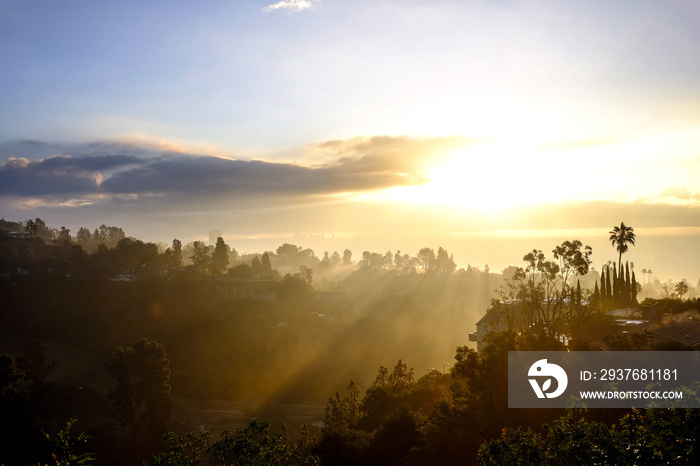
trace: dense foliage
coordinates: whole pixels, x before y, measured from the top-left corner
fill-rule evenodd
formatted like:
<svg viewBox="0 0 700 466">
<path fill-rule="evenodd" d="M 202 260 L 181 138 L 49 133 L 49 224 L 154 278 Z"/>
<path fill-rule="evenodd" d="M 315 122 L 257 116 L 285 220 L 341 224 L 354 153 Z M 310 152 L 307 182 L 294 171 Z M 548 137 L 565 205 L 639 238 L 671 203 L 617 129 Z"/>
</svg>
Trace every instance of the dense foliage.
<svg viewBox="0 0 700 466">
<path fill-rule="evenodd" d="M 536 249 L 524 257 L 525 266 L 500 275 L 470 267 L 458 270 L 447 250 L 423 248 L 416 254 L 363 252 L 355 263 L 349 250 L 317 257 L 312 250 L 288 243 L 259 255 L 241 256 L 224 242 L 158 245 L 129 238 L 117 227 L 82 228 L 74 239 L 66 229 L 52 230 L 38 219 L 23 225 L 26 235 L 0 234 L 0 326 L 3 338 L 0 359 L 0 436 L 11 448 L 0 451 L 0 465 L 53 460 L 58 464 L 206 464 L 443 465 L 473 463 L 490 464 L 567 464 L 593 461 L 599 464 L 697 463 L 699 421 L 694 410 L 607 410 L 603 412 L 507 409 L 507 353 L 512 350 L 565 350 L 556 331 L 582 324 L 613 303 L 633 305 L 634 273 L 605 269 L 594 291 L 583 289 L 579 280 L 589 272 L 591 250 L 576 240 L 555 247 L 552 260 Z M 180 403 L 200 399 L 217 400 L 259 399 L 271 403 L 328 402 L 322 429 L 308 426 L 293 430 L 253 418 L 245 427 L 223 430 L 217 438 L 194 421 L 178 424 L 170 418 Z M 466 334 L 494 297 L 498 287 L 502 302 L 517 301 L 540 323 L 525 330 L 490 333 L 480 353 L 465 345 Z M 257 280 L 274 282 L 274 299 L 227 296 L 218 285 L 228 280 Z M 666 312 L 678 313 L 697 307 L 697 300 L 664 299 L 644 302 Z M 659 349 L 631 336 L 617 336 L 607 341 L 611 348 L 625 350 Z M 77 436 L 69 434 L 74 424 L 85 432 Z M 51 352 L 63 351 L 60 362 Z"/>
</svg>

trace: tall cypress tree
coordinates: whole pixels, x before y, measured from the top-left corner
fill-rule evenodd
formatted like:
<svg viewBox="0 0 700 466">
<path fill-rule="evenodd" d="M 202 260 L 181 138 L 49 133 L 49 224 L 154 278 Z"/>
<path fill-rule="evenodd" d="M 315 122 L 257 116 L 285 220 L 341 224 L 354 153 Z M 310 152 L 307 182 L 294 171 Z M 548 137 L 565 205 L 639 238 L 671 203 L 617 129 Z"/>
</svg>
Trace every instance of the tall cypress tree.
<svg viewBox="0 0 700 466">
<path fill-rule="evenodd" d="M 619 280 L 617 272 L 616 264 L 613 263 L 613 274 L 612 278 L 613 294 L 612 298 L 614 307 L 619 306 L 620 297 Z"/>
<path fill-rule="evenodd" d="M 603 267 L 601 272 L 600 283 L 600 308 L 602 311 L 605 307 L 605 304 L 607 300 L 606 275 L 607 277 L 606 270 L 607 267 Z"/>
<path fill-rule="evenodd" d="M 575 291 L 576 306 L 580 308 L 582 300 L 582 294 L 580 282 L 580 278 L 578 281 L 577 279 L 576 293 Z"/>
<path fill-rule="evenodd" d="M 635 273 L 636 272 L 632 271 L 631 286 L 631 300 L 633 305 L 637 305 L 637 285 Z"/>
<path fill-rule="evenodd" d="M 618 271 L 619 272 L 618 281 L 618 303 L 620 307 L 625 307 L 627 303 L 626 292 L 624 267 L 620 267 Z"/>
<path fill-rule="evenodd" d="M 595 284 L 592 301 L 595 309 L 598 310 L 602 309 L 602 304 L 601 293 L 600 293 L 597 281 L 596 280 Z M 602 276 L 601 278 L 601 285 L 602 283 Z"/>
<path fill-rule="evenodd" d="M 629 263 L 630 262 L 626 261 L 625 274 L 625 297 L 627 306 L 633 303 L 632 295 L 631 276 L 630 277 Z"/>
</svg>

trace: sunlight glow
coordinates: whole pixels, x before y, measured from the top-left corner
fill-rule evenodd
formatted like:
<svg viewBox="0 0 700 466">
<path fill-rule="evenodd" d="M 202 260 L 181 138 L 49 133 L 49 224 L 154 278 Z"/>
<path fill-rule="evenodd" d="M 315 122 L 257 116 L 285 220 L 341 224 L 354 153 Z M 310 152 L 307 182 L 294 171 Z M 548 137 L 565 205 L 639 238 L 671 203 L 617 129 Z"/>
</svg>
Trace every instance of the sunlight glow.
<svg viewBox="0 0 700 466">
<path fill-rule="evenodd" d="M 546 202 L 556 202 L 568 199 L 574 194 L 576 186 L 561 175 L 574 168 L 570 162 L 560 157 L 554 152 L 538 152 L 521 145 L 498 142 L 493 142 L 474 147 L 466 148 L 454 152 L 447 161 L 430 172 L 428 176 L 430 182 L 424 185 L 389 189 L 375 195 L 375 199 L 382 199 L 426 205 L 439 205 L 495 213 L 509 208 Z"/>
</svg>

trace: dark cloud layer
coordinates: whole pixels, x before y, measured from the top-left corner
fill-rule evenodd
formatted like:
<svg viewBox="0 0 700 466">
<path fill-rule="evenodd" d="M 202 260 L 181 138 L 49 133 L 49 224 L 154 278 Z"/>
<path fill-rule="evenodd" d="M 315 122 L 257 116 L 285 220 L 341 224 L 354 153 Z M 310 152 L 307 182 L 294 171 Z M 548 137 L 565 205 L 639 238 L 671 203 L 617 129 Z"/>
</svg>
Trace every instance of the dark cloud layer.
<svg viewBox="0 0 700 466">
<path fill-rule="evenodd" d="M 237 160 L 218 157 L 157 151 L 151 147 L 138 148 L 132 144 L 98 143 L 73 147 L 74 155 L 57 155 L 32 159 L 10 157 L 0 169 L 0 195 L 20 197 L 54 196 L 60 198 L 75 196 L 146 195 L 183 197 L 196 196 L 205 197 L 226 194 L 256 197 L 293 197 L 376 190 L 391 187 L 421 184 L 427 181 L 425 175 L 427 167 L 433 166 L 449 152 L 465 142 L 463 138 L 441 138 L 423 139 L 380 137 L 345 141 L 329 141 L 315 147 L 331 157 L 322 164 L 313 166 L 304 166 L 287 163 Z M 22 156 L 21 148 L 25 147 L 35 157 L 39 150 L 55 150 L 58 146 L 25 141 L 11 146 Z"/>
<path fill-rule="evenodd" d="M 138 158 L 123 155 L 76 157 L 59 155 L 33 161 L 22 158 L 10 158 L 0 170 L 0 195 L 9 195 L 30 197 L 34 196 L 55 195 L 62 196 L 92 194 L 100 192 L 99 184 L 101 177 L 101 172 L 141 162 Z"/>
</svg>

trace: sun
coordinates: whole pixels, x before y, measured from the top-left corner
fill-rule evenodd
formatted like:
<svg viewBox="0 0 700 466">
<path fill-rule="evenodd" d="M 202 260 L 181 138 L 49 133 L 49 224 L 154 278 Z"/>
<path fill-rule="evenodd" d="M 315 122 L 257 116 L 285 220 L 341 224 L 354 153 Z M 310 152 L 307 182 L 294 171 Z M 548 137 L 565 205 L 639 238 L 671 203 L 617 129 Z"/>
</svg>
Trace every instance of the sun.
<svg viewBox="0 0 700 466">
<path fill-rule="evenodd" d="M 454 152 L 445 162 L 435 168 L 428 174 L 429 181 L 426 185 L 404 188 L 394 188 L 390 194 L 392 198 L 406 202 L 453 207 L 486 212 L 497 212 L 520 206 L 550 201 L 557 196 L 557 191 L 551 191 L 554 183 L 543 168 L 548 166 L 541 156 L 537 157 L 531 151 L 513 144 L 491 143 L 473 147 L 464 148 Z"/>
<path fill-rule="evenodd" d="M 585 171 L 580 160 L 575 159 L 560 151 L 546 151 L 525 143 L 497 141 L 459 148 L 426 174 L 428 182 L 419 186 L 396 187 L 356 197 L 356 200 L 368 200 L 397 202 L 418 206 L 433 206 L 496 214 L 519 207 L 561 202 L 582 198 L 581 182 L 585 177 Z"/>
<path fill-rule="evenodd" d="M 517 175 L 521 170 L 521 160 L 512 148 L 505 148 L 495 144 L 458 150 L 450 156 L 445 163 L 437 167 L 429 174 L 430 182 L 426 187 L 426 200 L 430 202 L 482 211 L 499 211 L 514 205 L 523 200 L 519 193 L 522 182 Z"/>
</svg>

